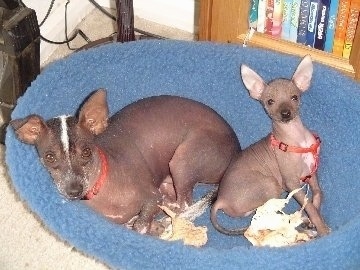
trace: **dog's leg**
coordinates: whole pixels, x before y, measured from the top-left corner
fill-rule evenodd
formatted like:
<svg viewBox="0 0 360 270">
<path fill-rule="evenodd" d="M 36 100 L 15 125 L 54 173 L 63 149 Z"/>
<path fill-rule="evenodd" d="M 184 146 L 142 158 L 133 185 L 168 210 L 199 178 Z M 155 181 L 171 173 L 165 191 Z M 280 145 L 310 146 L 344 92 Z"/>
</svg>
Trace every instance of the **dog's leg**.
<svg viewBox="0 0 360 270">
<path fill-rule="evenodd" d="M 322 217 L 321 216 L 319 211 L 311 201 L 307 201 L 305 207 L 305 211 L 307 214 L 310 220 L 315 226 L 319 235 L 323 236 L 329 233 L 330 231 L 329 227 L 326 225 Z M 300 191 L 294 194 L 294 197 L 299 204 L 302 205 L 304 204 L 306 195 L 304 191 L 300 189 Z M 287 186 L 288 190 L 291 191 L 296 189 L 300 187 L 299 186 L 295 187 L 295 186 L 291 187 Z"/>
<path fill-rule="evenodd" d="M 225 178 L 231 181 L 226 181 L 219 191 L 217 200 L 213 205 L 211 211 L 211 221 L 215 228 L 222 233 L 229 235 L 242 235 L 247 228 L 239 228 L 231 229 L 223 227 L 217 220 L 217 211 L 221 209 L 228 215 L 232 217 L 243 217 L 247 216 L 270 199 L 280 197 L 282 190 L 275 177 L 267 176 L 260 172 L 254 171 L 249 172 L 240 170 L 245 167 L 239 162 L 239 171 L 233 169 L 230 175 L 226 175 Z"/>
<path fill-rule="evenodd" d="M 147 200 L 145 201 L 144 202 L 142 207 L 141 207 L 139 215 L 135 222 L 134 221 L 133 229 L 138 232 L 142 234 L 145 234 L 155 230 L 152 227 L 155 217 L 155 216 L 162 210 L 157 206 L 162 204 L 161 196 L 158 190 L 154 189 L 151 189 Z"/>
<path fill-rule="evenodd" d="M 195 182 L 218 183 L 223 175 L 225 170 L 230 162 L 233 145 L 232 141 L 228 140 L 224 134 L 219 134 L 210 130 L 197 130 L 187 135 L 187 136 L 183 142 L 177 148 L 169 164 L 169 166 L 176 192 L 177 198 L 177 202 L 181 209 L 192 203 L 192 195 Z"/>
<path fill-rule="evenodd" d="M 320 209 L 322 198 L 322 193 L 317 179 L 317 175 L 315 173 L 308 181 L 308 183 L 311 189 L 312 193 L 312 202 L 316 208 L 320 211 Z"/>
</svg>

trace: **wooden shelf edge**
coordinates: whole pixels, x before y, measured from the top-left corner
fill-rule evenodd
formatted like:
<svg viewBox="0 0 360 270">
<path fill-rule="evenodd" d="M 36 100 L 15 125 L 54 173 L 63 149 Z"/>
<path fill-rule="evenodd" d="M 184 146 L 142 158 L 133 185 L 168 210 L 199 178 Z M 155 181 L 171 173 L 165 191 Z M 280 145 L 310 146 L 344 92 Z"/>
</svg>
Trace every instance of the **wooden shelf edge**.
<svg viewBox="0 0 360 270">
<path fill-rule="evenodd" d="M 283 40 L 261 33 L 255 32 L 253 35 L 246 43 L 247 46 L 251 46 L 268 49 L 275 51 L 292 55 L 304 56 L 309 53 L 312 56 L 313 60 L 326 65 L 337 69 L 344 73 L 352 78 L 355 78 L 355 71 L 353 67 L 349 62 L 349 60 L 341 57 L 336 56 L 330 53 L 322 51 L 289 41 Z M 237 42 L 243 44 L 246 38 L 247 34 L 240 34 L 237 38 Z M 276 44 L 276 46 L 273 45 Z"/>
</svg>

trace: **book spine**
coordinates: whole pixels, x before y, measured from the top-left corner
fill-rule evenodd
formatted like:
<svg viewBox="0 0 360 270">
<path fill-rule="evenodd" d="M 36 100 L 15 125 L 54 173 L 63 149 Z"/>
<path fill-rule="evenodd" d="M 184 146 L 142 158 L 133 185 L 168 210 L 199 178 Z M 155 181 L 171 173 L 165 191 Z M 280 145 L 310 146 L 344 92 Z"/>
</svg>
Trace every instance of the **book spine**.
<svg viewBox="0 0 360 270">
<path fill-rule="evenodd" d="M 273 20 L 272 35 L 276 37 L 281 37 L 282 28 L 283 12 L 283 1 L 285 0 L 274 0 L 274 5 Z"/>
<path fill-rule="evenodd" d="M 293 0 L 291 12 L 291 16 L 290 33 L 290 41 L 297 42 L 298 24 L 299 20 L 299 16 L 301 0 Z"/>
<path fill-rule="evenodd" d="M 292 0 L 284 0 L 283 3 L 283 16 L 282 25 L 281 38 L 286 40 L 290 40 L 290 32 L 291 16 Z"/>
<path fill-rule="evenodd" d="M 333 54 L 334 54 L 341 57 L 342 55 L 346 32 L 347 22 L 348 17 L 350 8 L 350 0 L 339 0 L 339 4 L 338 13 L 335 30 L 333 46 Z"/>
<path fill-rule="evenodd" d="M 251 3 L 249 15 L 249 27 L 252 28 L 256 29 L 257 28 L 258 14 L 258 6 L 259 0 L 251 0 Z"/>
<path fill-rule="evenodd" d="M 316 31 L 317 24 L 317 20 L 319 5 L 319 1 L 315 0 L 311 0 L 310 3 L 309 13 L 308 22 L 307 32 L 306 39 L 306 45 L 312 47 L 314 47 Z"/>
<path fill-rule="evenodd" d="M 267 0 L 259 0 L 258 7 L 258 16 L 257 31 L 261 33 L 264 33 L 265 31 L 265 16 L 266 12 Z"/>
<path fill-rule="evenodd" d="M 332 52 L 334 37 L 336 22 L 338 12 L 339 0 L 331 0 L 329 14 L 328 24 L 326 34 L 325 42 L 324 51 L 331 52 Z"/>
<path fill-rule="evenodd" d="M 310 0 L 302 0 L 301 2 L 299 14 L 298 32 L 297 41 L 298 43 L 303 44 L 305 45 L 306 43 L 307 30 L 308 20 L 310 8 Z"/>
<path fill-rule="evenodd" d="M 271 35 L 272 35 L 273 22 L 274 4 L 274 0 L 267 0 L 266 12 L 266 16 L 265 33 Z"/>
<path fill-rule="evenodd" d="M 330 1 L 331 0 L 322 0 L 319 6 L 317 23 L 315 39 L 314 47 L 320 50 L 324 50 L 325 42 L 325 38 L 327 27 L 329 15 Z"/>
<path fill-rule="evenodd" d="M 345 39 L 343 53 L 342 57 L 349 59 L 356 30 L 359 19 L 360 5 L 360 0 L 351 0 L 349 15 L 347 25 L 347 27 Z"/>
</svg>

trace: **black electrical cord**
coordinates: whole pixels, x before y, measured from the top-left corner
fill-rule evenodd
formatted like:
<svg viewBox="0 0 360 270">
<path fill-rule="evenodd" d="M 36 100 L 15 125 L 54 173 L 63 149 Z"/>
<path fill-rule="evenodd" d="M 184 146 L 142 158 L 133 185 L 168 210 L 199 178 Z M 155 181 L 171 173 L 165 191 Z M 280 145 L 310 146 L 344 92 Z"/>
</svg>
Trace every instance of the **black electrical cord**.
<svg viewBox="0 0 360 270">
<path fill-rule="evenodd" d="M 94 0 L 89 0 L 94 6 L 104 14 L 116 22 L 117 18 L 111 14 L 105 9 L 101 6 Z M 137 28 L 134 28 L 134 31 L 140 34 L 144 35 L 158 39 L 168 39 L 162 36 L 147 32 Z"/>
<path fill-rule="evenodd" d="M 40 39 L 48 43 L 59 45 L 66 44 L 70 50 L 76 50 L 76 48 L 71 48 L 69 43 L 77 37 L 77 35 L 80 35 L 86 42 L 90 43 L 91 41 L 86 35 L 84 32 L 79 29 L 76 29 L 74 33 L 71 37 L 68 37 L 67 28 L 67 5 L 71 2 L 68 0 L 66 4 L 65 5 L 65 40 L 63 41 L 56 41 L 50 40 L 46 38 L 40 34 Z M 40 27 L 43 25 L 48 18 L 52 10 L 55 0 L 51 0 L 51 2 L 46 14 L 39 26 Z M 19 2 L 23 7 L 27 7 L 23 2 L 22 0 L 19 0 Z"/>
<path fill-rule="evenodd" d="M 51 2 L 46 14 L 42 21 L 39 25 L 39 27 L 41 27 L 47 19 L 50 14 L 54 4 L 55 0 L 51 0 Z M 26 6 L 23 2 L 22 0 L 19 0 L 19 4 L 24 7 L 26 7 Z"/>
<path fill-rule="evenodd" d="M 99 10 L 108 17 L 115 21 L 117 20 L 115 16 L 114 16 L 110 13 L 104 8 L 100 5 L 94 0 L 89 0 L 90 4 L 91 3 Z"/>
<path fill-rule="evenodd" d="M 67 0 L 67 3 L 65 5 L 65 37 L 68 42 L 66 42 L 67 46 L 69 50 L 76 50 L 79 48 L 71 48 L 70 45 L 68 36 L 67 25 L 67 7 L 70 2 L 70 0 Z M 88 43 L 92 42 L 91 41 L 80 29 L 76 29 L 72 37 L 73 37 L 72 39 L 70 38 L 72 40 L 79 34 L 80 36 L 84 38 L 84 40 Z"/>
<path fill-rule="evenodd" d="M 51 44 L 61 45 L 63 44 L 67 44 L 67 47 L 71 50 L 78 50 L 75 48 L 71 48 L 69 43 L 73 40 L 79 35 L 87 42 L 90 43 L 91 41 L 81 29 L 76 29 L 72 36 L 68 38 L 67 23 L 67 7 L 70 2 L 71 1 L 67 0 L 66 4 L 65 5 L 65 13 L 64 17 L 65 21 L 65 40 L 63 41 L 56 41 L 50 40 L 46 38 L 40 34 L 40 38 L 44 41 Z M 104 14 L 110 18 L 115 21 L 117 20 L 116 17 L 109 13 L 106 9 L 101 6 L 94 0 L 89 0 L 90 4 L 91 3 Z M 134 27 L 134 31 L 140 34 L 151 37 L 157 39 L 167 39 L 165 37 L 144 31 L 140 29 Z M 45 16 L 39 25 L 40 28 L 44 23 L 45 23 L 49 16 L 51 12 L 54 5 L 55 0 L 51 0 L 50 5 Z M 24 7 L 27 7 L 23 2 L 22 0 L 18 0 L 20 4 Z"/>
<path fill-rule="evenodd" d="M 52 0 L 45 16 L 39 25 L 40 28 L 45 22 L 49 16 L 53 7 L 55 0 Z"/>
</svg>

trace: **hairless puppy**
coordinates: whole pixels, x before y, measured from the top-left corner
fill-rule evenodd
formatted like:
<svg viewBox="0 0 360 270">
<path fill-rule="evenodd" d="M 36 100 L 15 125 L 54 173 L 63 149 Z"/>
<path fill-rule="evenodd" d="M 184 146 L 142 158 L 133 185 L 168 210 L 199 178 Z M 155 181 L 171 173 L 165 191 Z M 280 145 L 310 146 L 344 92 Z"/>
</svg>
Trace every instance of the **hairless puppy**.
<svg viewBox="0 0 360 270">
<path fill-rule="evenodd" d="M 269 135 L 240 152 L 233 160 L 226 172 L 220 184 L 217 199 L 211 210 L 211 220 L 215 228 L 223 233 L 233 235 L 243 234 L 246 229 L 226 229 L 217 222 L 217 212 L 220 208 L 228 215 L 232 217 L 243 217 L 248 215 L 271 198 L 278 198 L 283 191 L 290 192 L 300 187 L 306 183 L 311 187 L 313 200 L 306 203 L 305 210 L 310 220 L 315 226 L 320 236 L 328 234 L 329 230 L 320 213 L 321 193 L 316 172 L 319 161 L 320 141 L 319 137 L 308 130 L 303 124 L 299 115 L 300 98 L 301 94 L 309 89 L 312 76 L 313 68 L 311 57 L 307 55 L 301 61 L 291 79 L 275 79 L 267 83 L 254 71 L 245 65 L 241 65 L 241 76 L 244 84 L 252 98 L 259 100 L 272 121 L 272 130 Z M 302 190 L 293 195 L 299 204 L 303 205 L 306 193 Z"/>
</svg>

